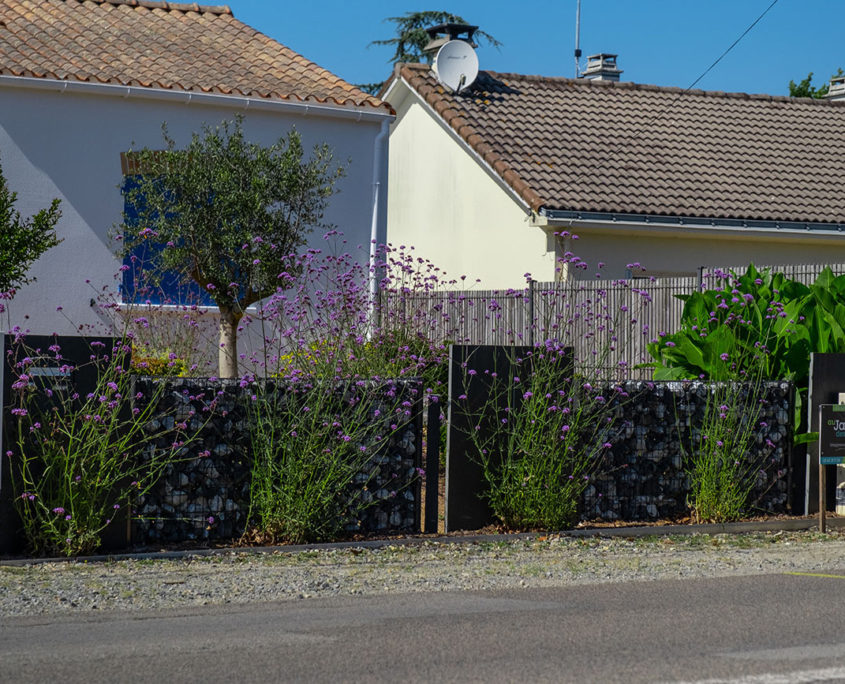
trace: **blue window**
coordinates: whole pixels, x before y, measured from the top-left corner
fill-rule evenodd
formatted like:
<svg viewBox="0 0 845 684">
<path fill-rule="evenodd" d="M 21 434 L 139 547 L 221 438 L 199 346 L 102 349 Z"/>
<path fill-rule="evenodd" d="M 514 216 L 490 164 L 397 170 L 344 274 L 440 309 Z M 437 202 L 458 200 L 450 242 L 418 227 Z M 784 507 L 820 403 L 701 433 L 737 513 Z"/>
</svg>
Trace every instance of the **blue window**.
<svg viewBox="0 0 845 684">
<path fill-rule="evenodd" d="M 156 255 L 162 248 L 162 244 L 157 244 L 153 238 L 140 243 L 124 256 L 124 268 L 121 289 L 121 298 L 124 303 L 188 305 L 193 304 L 215 306 L 214 301 L 208 292 L 202 291 L 198 284 L 192 281 L 187 281 L 177 272 L 163 274 L 155 283 L 144 269 L 144 265 L 152 263 Z M 136 175 L 125 175 L 122 190 L 124 198 L 124 222 L 128 225 L 137 226 L 139 219 L 135 206 L 128 201 L 127 194 L 138 186 L 140 177 Z"/>
</svg>

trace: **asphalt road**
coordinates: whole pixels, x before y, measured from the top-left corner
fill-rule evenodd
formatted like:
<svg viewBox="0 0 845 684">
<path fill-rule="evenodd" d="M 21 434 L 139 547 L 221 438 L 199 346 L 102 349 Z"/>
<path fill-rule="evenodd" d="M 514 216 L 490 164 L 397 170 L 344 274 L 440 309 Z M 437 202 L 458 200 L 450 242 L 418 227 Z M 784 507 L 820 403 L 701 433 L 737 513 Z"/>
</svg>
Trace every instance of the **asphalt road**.
<svg viewBox="0 0 845 684">
<path fill-rule="evenodd" d="M 764 575 L 751 577 L 640 582 L 498 592 L 454 592 L 318 599 L 154 613 L 110 613 L 55 617 L 5 618 L 0 625 L 0 681 L 5 682 L 243 682 L 305 681 L 652 682 L 740 682 L 744 684 L 774 684 L 780 682 L 845 682 L 845 576 Z"/>
</svg>

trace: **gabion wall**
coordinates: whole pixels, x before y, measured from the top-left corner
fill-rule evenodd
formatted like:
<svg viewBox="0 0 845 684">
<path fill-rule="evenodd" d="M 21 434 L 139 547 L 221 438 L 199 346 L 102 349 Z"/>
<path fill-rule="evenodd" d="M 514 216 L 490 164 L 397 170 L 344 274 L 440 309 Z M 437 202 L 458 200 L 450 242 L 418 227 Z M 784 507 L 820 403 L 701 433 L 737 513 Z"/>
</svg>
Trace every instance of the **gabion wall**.
<svg viewBox="0 0 845 684">
<path fill-rule="evenodd" d="M 199 430 L 198 437 L 187 445 L 179 461 L 168 467 L 158 485 L 134 505 L 132 544 L 178 543 L 184 541 L 230 539 L 242 535 L 247 526 L 251 469 L 250 434 L 247 407 L 254 390 L 240 385 L 237 381 L 190 379 L 164 379 L 138 378 L 136 389 L 144 396 L 152 396 L 152 383 L 166 383 L 167 389 L 159 403 L 159 415 L 150 423 L 150 432 L 154 432 L 160 421 L 189 421 L 189 431 Z M 348 532 L 399 532 L 418 531 L 420 522 L 420 483 L 422 415 L 419 401 L 410 400 L 411 415 L 404 426 L 393 432 L 388 444 L 376 454 L 367 473 L 362 473 L 352 486 L 368 487 L 364 495 L 371 501 L 360 517 L 347 527 Z M 403 382 L 399 388 L 410 399 L 420 394 L 414 382 Z M 202 412 L 203 398 L 207 401 L 215 396 L 217 400 L 212 416 Z M 148 448 L 167 445 L 152 443 Z M 197 414 L 190 418 L 191 408 Z"/>
<path fill-rule="evenodd" d="M 701 382 L 660 382 L 632 381 L 624 384 L 624 390 L 629 396 L 620 402 L 609 440 L 612 444 L 610 472 L 592 480 L 585 491 L 582 502 L 582 519 L 625 520 L 633 521 L 675 517 L 688 512 L 687 498 L 690 486 L 682 458 L 701 439 L 701 427 L 711 386 Z M 758 476 L 751 500 L 754 508 L 771 513 L 786 513 L 788 504 L 791 466 L 789 449 L 792 441 L 792 385 L 784 382 L 770 382 L 763 387 L 763 403 L 755 432 L 755 448 L 750 460 L 765 463 Z"/>
</svg>

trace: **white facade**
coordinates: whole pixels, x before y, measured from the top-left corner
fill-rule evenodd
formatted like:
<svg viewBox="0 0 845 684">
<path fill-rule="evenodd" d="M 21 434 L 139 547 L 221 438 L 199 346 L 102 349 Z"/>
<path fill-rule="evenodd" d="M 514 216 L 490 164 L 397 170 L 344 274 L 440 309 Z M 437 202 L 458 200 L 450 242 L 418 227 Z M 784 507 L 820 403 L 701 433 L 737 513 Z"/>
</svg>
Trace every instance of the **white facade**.
<svg viewBox="0 0 845 684">
<path fill-rule="evenodd" d="M 624 278 L 630 275 L 629 264 L 640 263 L 649 275 L 696 275 L 700 267 L 740 266 L 752 263 L 763 265 L 845 263 L 845 234 L 825 229 L 745 228 L 714 225 L 669 225 L 652 222 L 549 220 L 537 215 L 422 98 L 399 77 L 382 97 L 394 106 L 398 115 L 391 127 L 388 220 L 388 242 L 414 246 L 419 256 L 429 259 L 452 276 L 468 276 L 453 287 L 464 290 L 478 277 L 482 289 L 524 288 L 526 272 L 536 281 L 552 281 L 561 277 L 594 278 L 600 262 L 605 264 L 600 273 L 606 278 Z M 569 250 L 589 265 L 587 269 L 560 269 L 557 259 Z M 578 240 L 559 240 L 554 234 L 564 232 L 578 235 Z"/>
<path fill-rule="evenodd" d="M 405 86 L 398 83 L 384 96 L 398 112 L 390 132 L 388 226 L 388 241 L 395 246 L 413 246 L 418 256 L 429 259 L 453 278 L 467 276 L 466 281 L 459 281 L 456 287 L 463 288 L 480 278 L 480 287 L 519 288 L 525 287 L 525 274 L 530 272 L 535 280 L 553 280 L 555 267 L 555 240 L 542 229 L 532 224 L 529 208 L 470 149 L 442 120 L 432 114 L 427 104 Z"/>
<path fill-rule="evenodd" d="M 272 144 L 294 127 L 301 134 L 306 152 L 317 144 L 328 143 L 337 163 L 346 166 L 346 176 L 338 182 L 324 219 L 343 233 L 361 261 L 366 262 L 372 233 L 383 243 L 386 233 L 387 141 L 382 133 L 393 116 L 386 110 L 348 108 L 150 89 L 0 76 L 0 162 L 10 189 L 18 193 L 16 208 L 25 218 L 48 206 L 53 197 L 61 200 L 62 217 L 56 230 L 64 242 L 44 254 L 29 272 L 38 282 L 20 289 L 2 326 L 18 325 L 37 334 L 67 333 L 102 324 L 91 301 L 103 287 L 117 289 L 116 275 L 122 262 L 114 255 L 111 235 L 123 216 L 121 154 L 131 149 L 164 147 L 161 128 L 164 121 L 177 146 L 187 145 L 192 134 L 243 113 L 246 139 L 263 144 Z M 316 247 L 325 247 L 322 236 L 314 233 L 309 241 Z"/>
</svg>

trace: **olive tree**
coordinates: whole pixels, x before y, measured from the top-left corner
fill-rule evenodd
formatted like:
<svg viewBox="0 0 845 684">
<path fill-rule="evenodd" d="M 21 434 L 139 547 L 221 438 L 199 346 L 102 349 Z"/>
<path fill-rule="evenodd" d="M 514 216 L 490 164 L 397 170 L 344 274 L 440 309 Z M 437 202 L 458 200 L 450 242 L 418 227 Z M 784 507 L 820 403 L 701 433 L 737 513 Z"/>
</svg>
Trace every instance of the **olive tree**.
<svg viewBox="0 0 845 684">
<path fill-rule="evenodd" d="M 187 282 L 193 281 L 212 298 L 219 310 L 219 376 L 236 377 L 238 369 L 237 328 L 247 308 L 275 291 L 280 273 L 295 271 L 296 251 L 305 244 L 308 233 L 320 226 L 329 197 L 344 169 L 334 163 L 328 145 L 317 145 L 307 157 L 300 136 L 294 129 L 269 147 L 246 141 L 240 117 L 213 127 L 204 125 L 201 134 L 194 133 L 188 146 L 179 150 L 163 125 L 164 150 L 143 149 L 130 152 L 130 162 L 137 174 L 134 184 L 124 186 L 125 206 L 120 250 L 125 257 L 143 244 L 146 258 L 143 268 L 152 281 L 174 272 Z"/>
</svg>

